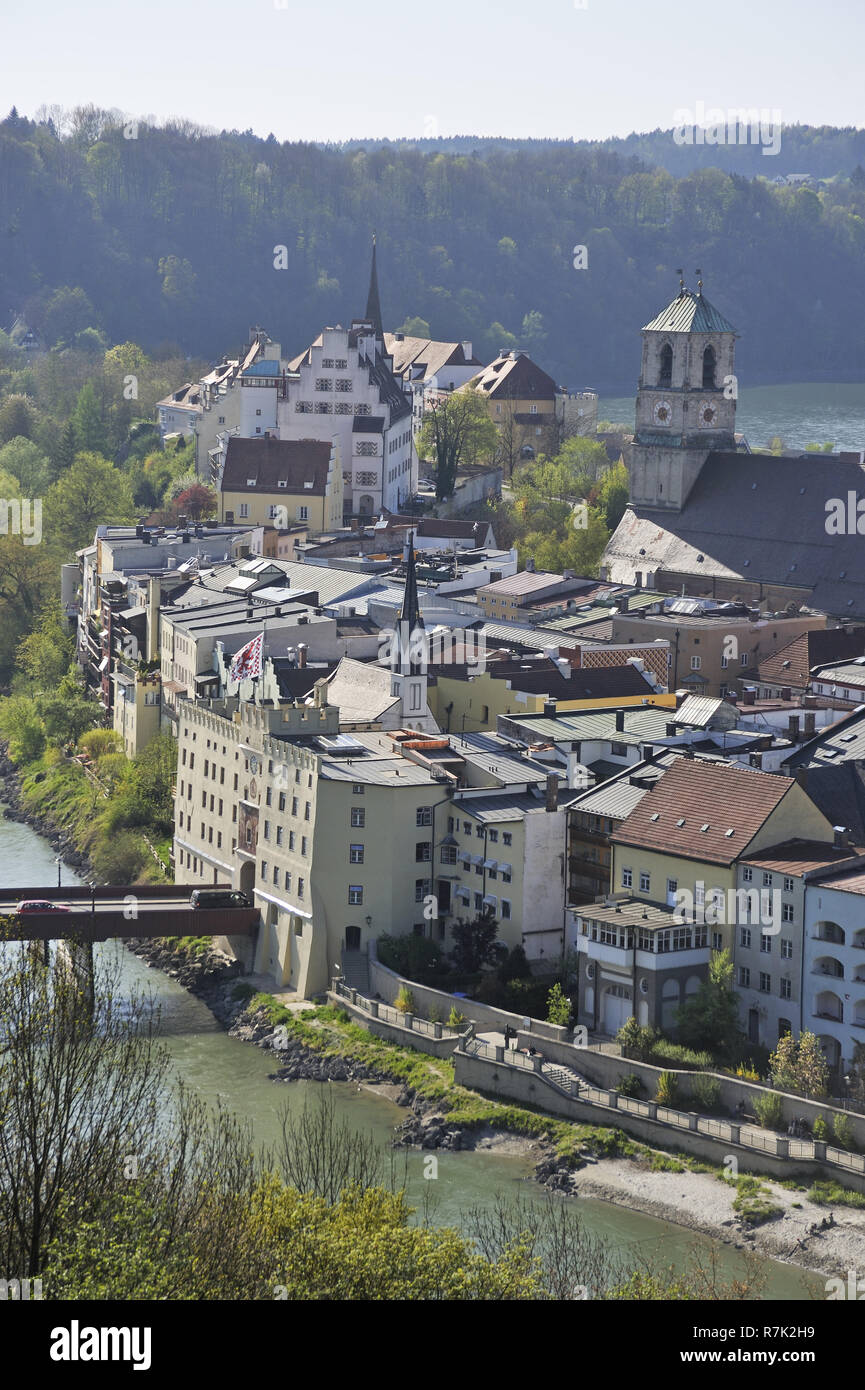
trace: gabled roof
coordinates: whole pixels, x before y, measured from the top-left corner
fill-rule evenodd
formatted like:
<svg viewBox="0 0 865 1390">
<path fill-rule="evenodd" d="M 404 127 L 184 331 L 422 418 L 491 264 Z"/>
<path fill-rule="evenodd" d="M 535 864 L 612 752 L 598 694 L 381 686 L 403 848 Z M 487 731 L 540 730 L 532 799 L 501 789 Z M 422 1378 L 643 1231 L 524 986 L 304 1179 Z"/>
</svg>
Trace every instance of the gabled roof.
<svg viewBox="0 0 865 1390">
<path fill-rule="evenodd" d="M 232 436 L 229 440 L 220 486 L 222 492 L 256 492 L 324 497 L 327 493 L 332 444 L 325 440 L 282 440 L 270 438 L 241 438 Z"/>
<path fill-rule="evenodd" d="M 702 294 L 683 288 L 677 296 L 651 321 L 644 326 L 644 331 L 662 331 L 692 333 L 709 333 L 724 332 L 735 333 L 734 327 Z"/>
<path fill-rule="evenodd" d="M 552 377 L 538 367 L 525 352 L 501 354 L 473 380 L 474 387 L 486 396 L 496 399 L 508 398 L 523 399 L 554 400 L 560 391 Z"/>
<path fill-rule="evenodd" d="M 849 632 L 842 628 L 813 630 L 801 634 L 759 663 L 758 674 L 761 681 L 803 689 L 807 687 L 811 668 L 820 664 L 865 654 L 865 629 Z"/>
<path fill-rule="evenodd" d="M 392 333 L 384 333 L 385 350 L 393 357 L 393 370 L 398 376 L 409 372 L 412 380 L 429 381 L 449 365 L 455 367 L 476 366 L 480 369 L 484 364 L 473 354 L 466 358 L 462 342 L 448 342 L 416 337 L 398 336 Z"/>
<path fill-rule="evenodd" d="M 729 866 L 744 853 L 768 818 L 796 784 L 790 779 L 733 765 L 682 757 L 671 766 L 658 785 L 649 792 L 612 837 L 614 842 Z"/>
</svg>

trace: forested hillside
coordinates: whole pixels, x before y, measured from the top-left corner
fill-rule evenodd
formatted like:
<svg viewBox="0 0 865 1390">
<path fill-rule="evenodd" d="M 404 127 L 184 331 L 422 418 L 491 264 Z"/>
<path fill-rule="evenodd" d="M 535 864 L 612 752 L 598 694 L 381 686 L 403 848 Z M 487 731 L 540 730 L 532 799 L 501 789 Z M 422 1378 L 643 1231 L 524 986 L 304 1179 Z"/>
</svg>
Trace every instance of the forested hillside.
<svg viewBox="0 0 865 1390">
<path fill-rule="evenodd" d="M 377 229 L 385 327 L 397 329 L 408 317 L 425 321 L 434 336 L 471 338 L 482 357 L 507 344 L 527 347 L 565 386 L 629 392 L 640 368 L 638 330 L 676 291 L 675 267 L 703 267 L 707 293 L 739 328 L 739 375 L 748 382 L 861 378 L 865 311 L 865 176 L 852 178 L 861 135 L 825 132 L 800 142 L 802 172 L 819 172 L 817 157 L 841 177 L 819 190 L 789 188 L 708 167 L 678 176 L 607 147 L 548 142 L 474 142 L 463 152 L 426 151 L 408 143 L 360 149 L 284 143 L 239 132 L 207 133 L 187 123 L 124 128 L 123 119 L 90 108 L 33 123 L 12 113 L 0 126 L 0 325 L 22 311 L 45 345 L 134 343 L 212 358 L 239 347 L 252 323 L 261 323 L 289 352 L 299 351 L 326 322 L 344 321 L 364 311 L 371 228 Z M 654 160 L 661 158 L 659 133 L 622 144 Z M 759 173 L 773 177 L 779 161 L 745 150 Z M 588 248 L 588 270 L 573 269 L 574 246 Z M 673 146 L 676 157 L 705 159 L 707 151 Z M 284 246 L 286 269 L 274 269 L 274 247 Z M 713 162 L 721 164 L 731 151 L 713 149 Z"/>
</svg>

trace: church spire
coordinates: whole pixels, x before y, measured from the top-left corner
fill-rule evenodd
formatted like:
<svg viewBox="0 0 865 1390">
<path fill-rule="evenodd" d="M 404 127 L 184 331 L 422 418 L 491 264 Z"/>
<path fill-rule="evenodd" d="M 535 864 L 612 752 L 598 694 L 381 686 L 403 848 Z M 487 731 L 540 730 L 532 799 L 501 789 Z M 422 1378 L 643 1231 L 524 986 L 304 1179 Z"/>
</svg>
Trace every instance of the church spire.
<svg viewBox="0 0 865 1390">
<path fill-rule="evenodd" d="M 373 231 L 372 244 L 372 256 L 370 281 L 365 318 L 372 323 L 378 335 L 383 336 L 382 318 L 377 275 L 376 252 L 376 235 Z"/>
<path fill-rule="evenodd" d="M 398 628 L 401 638 L 402 670 L 416 675 L 421 669 L 417 640 L 412 641 L 413 634 L 418 630 L 424 630 L 424 624 L 420 608 L 416 573 L 414 549 L 414 531 L 409 531 L 407 543 L 407 552 L 405 556 L 406 576 L 403 600 L 399 615 Z"/>
</svg>

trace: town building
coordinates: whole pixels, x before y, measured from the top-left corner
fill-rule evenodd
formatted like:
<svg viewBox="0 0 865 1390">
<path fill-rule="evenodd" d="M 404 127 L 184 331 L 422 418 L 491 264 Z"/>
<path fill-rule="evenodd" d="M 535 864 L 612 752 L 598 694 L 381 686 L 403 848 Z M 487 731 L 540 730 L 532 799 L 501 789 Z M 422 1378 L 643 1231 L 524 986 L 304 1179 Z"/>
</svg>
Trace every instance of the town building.
<svg viewBox="0 0 865 1390">
<path fill-rule="evenodd" d="M 602 573 L 615 582 L 679 590 L 684 583 L 692 595 L 745 602 L 780 612 L 789 602 L 843 620 L 865 617 L 865 563 L 857 527 L 857 500 L 865 485 L 865 450 L 823 456 L 817 469 L 812 454 L 756 455 L 736 435 L 735 329 L 703 294 L 701 281 L 694 292 L 681 283 L 678 296 L 644 327 L 634 442 L 629 452 L 630 502 L 605 552 Z"/>
<path fill-rule="evenodd" d="M 781 699 L 802 698 L 812 690 L 811 673 L 814 668 L 836 661 L 850 661 L 865 654 L 865 629 L 852 627 L 848 626 L 809 631 L 801 634 L 759 662 L 756 677 L 749 678 L 759 699 Z"/>
<path fill-rule="evenodd" d="M 425 410 L 431 400 L 436 400 L 471 381 L 483 368 L 483 362 L 473 354 L 472 341 L 444 342 L 397 333 L 384 333 L 385 350 L 392 357 L 394 374 L 410 386 L 413 398 L 412 413 L 412 428 L 416 437 L 422 427 Z"/>
<path fill-rule="evenodd" d="M 228 441 L 224 463 L 218 482 L 220 520 L 238 521 L 257 527 L 272 525 L 283 531 L 294 523 L 302 523 L 312 535 L 341 526 L 343 510 L 343 477 L 338 436 L 331 440 L 319 439 L 292 440 L 277 438 L 232 438 Z"/>
<path fill-rule="evenodd" d="M 475 377 L 467 389 L 474 389 L 487 400 L 490 417 L 499 432 L 501 458 L 510 472 L 518 459 L 533 459 L 537 454 L 555 455 L 568 435 L 593 433 L 597 424 L 597 393 L 590 390 L 567 392 L 534 362 L 526 351 L 503 349 L 494 360 Z"/>
</svg>

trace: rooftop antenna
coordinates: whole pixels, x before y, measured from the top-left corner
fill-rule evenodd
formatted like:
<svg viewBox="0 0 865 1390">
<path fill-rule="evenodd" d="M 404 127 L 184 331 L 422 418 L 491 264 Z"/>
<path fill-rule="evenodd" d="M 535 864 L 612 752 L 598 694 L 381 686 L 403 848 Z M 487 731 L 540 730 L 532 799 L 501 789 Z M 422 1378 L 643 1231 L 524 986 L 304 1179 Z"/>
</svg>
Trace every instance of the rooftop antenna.
<svg viewBox="0 0 865 1390">
<path fill-rule="evenodd" d="M 680 293 L 680 297 L 684 292 L 684 287 L 683 268 L 677 268 L 676 272 L 679 277 Z"/>
<path fill-rule="evenodd" d="M 701 294 L 703 285 L 702 277 L 702 272 L 700 268 L 696 268 L 695 272 L 698 278 L 697 285 L 698 290 L 698 294 Z"/>
</svg>

